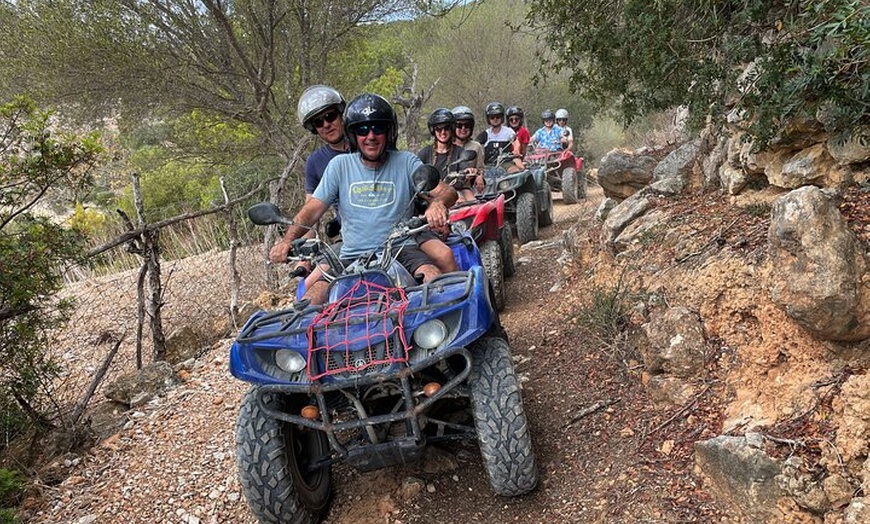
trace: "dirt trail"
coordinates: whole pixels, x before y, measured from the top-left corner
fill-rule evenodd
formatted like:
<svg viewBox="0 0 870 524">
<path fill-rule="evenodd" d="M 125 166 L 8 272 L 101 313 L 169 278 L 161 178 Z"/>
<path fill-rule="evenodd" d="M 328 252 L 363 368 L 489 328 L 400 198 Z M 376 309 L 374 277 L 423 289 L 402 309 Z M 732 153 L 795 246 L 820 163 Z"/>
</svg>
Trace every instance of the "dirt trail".
<svg viewBox="0 0 870 524">
<path fill-rule="evenodd" d="M 578 216 L 590 220 L 601 195 L 599 188 L 590 188 L 590 200 L 569 207 L 556 200 L 556 224 L 541 230 L 541 245 L 516 250 L 517 272 L 507 283 L 508 306 L 501 319 L 511 339 L 516 367 L 524 386 L 524 400 L 541 474 L 541 485 L 530 495 L 515 499 L 499 498 L 490 491 L 475 443 L 454 444 L 434 450 L 419 464 L 364 474 L 344 467 L 335 468 L 334 501 L 326 520 L 329 524 L 559 522 L 721 522 L 721 515 L 691 473 L 691 439 L 715 430 L 715 420 L 695 422 L 696 434 L 684 438 L 662 425 L 670 414 L 652 411 L 637 370 L 630 370 L 582 337 L 565 316 L 583 298 L 579 291 L 590 284 L 581 266 L 562 273 L 553 262 L 562 255 L 561 233 L 578 222 Z M 159 522 L 252 524 L 240 489 L 235 465 L 233 427 L 245 386 L 232 378 L 227 370 L 228 339 L 209 353 L 178 388 L 142 410 L 130 413 L 125 428 L 82 457 L 61 465 L 70 475 L 57 485 L 44 484 L 41 495 L 27 502 L 28 523 L 147 523 Z M 598 403 L 610 405 L 572 423 L 579 412 Z"/>
</svg>

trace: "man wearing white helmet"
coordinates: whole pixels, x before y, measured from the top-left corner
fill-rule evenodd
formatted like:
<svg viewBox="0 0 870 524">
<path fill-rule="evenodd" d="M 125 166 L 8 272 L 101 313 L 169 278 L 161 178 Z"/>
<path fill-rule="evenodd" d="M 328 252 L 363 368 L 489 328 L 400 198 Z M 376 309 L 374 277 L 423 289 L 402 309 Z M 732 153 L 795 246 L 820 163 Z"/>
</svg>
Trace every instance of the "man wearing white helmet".
<svg viewBox="0 0 870 524">
<path fill-rule="evenodd" d="M 321 138 L 326 143 L 311 154 L 306 161 L 305 170 L 305 185 L 306 201 L 312 196 L 321 179 L 326 166 L 333 157 L 350 151 L 349 146 L 344 133 L 342 115 L 346 105 L 345 100 L 339 92 L 331 87 L 323 85 L 313 85 L 305 90 L 300 97 L 297 108 L 297 116 L 300 123 L 305 129 Z"/>
<path fill-rule="evenodd" d="M 564 150 L 572 150 L 574 141 L 573 134 L 573 130 L 567 125 L 569 114 L 566 109 L 558 109 L 555 114 L 556 120 L 556 125 L 562 128 L 562 133 L 561 142 Z"/>
<path fill-rule="evenodd" d="M 306 159 L 304 186 L 306 202 L 311 199 L 322 178 L 327 165 L 336 156 L 349 152 L 349 145 L 344 132 L 342 116 L 346 103 L 341 94 L 332 87 L 318 84 L 308 87 L 300 96 L 297 106 L 297 117 L 300 125 L 326 142 Z M 336 236 L 330 229 L 337 230 L 340 226 L 340 217 L 336 217 L 327 229 L 329 236 Z M 302 275 L 311 270 L 307 263 L 300 263 Z M 316 230 L 312 229 L 304 235 L 313 239 Z M 340 250 L 341 242 L 333 244 L 333 249 Z M 310 279 L 305 284 L 309 285 L 314 281 Z"/>
</svg>

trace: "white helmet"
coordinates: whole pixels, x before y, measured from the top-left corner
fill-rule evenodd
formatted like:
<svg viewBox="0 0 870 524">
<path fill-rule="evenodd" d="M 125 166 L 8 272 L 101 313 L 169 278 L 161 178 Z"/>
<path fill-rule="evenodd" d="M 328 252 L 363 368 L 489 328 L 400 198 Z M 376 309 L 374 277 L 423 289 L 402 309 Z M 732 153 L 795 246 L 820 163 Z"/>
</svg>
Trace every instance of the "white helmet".
<svg viewBox="0 0 870 524">
<path fill-rule="evenodd" d="M 337 106 L 339 113 L 343 113 L 346 105 L 345 100 L 337 90 L 331 87 L 323 85 L 312 85 L 303 92 L 299 99 L 297 107 L 297 117 L 300 124 L 312 133 L 316 133 L 316 129 L 310 120 L 316 115 L 326 109 L 332 106 Z"/>
<path fill-rule="evenodd" d="M 567 120 L 569 116 L 568 111 L 565 109 L 561 108 L 556 111 L 555 116 L 556 119 L 563 119 Z"/>
</svg>

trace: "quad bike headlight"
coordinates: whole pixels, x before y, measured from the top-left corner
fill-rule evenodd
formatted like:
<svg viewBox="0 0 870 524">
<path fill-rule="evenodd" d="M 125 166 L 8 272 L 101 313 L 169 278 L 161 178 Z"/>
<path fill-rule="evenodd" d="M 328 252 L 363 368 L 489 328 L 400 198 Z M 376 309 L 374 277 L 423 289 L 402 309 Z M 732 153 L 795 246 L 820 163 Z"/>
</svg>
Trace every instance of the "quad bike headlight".
<svg viewBox="0 0 870 524">
<path fill-rule="evenodd" d="M 467 231 L 470 225 L 464 220 L 459 220 L 452 223 L 452 229 L 456 234 L 461 234 Z"/>
<path fill-rule="evenodd" d="M 421 348 L 429 350 L 436 348 L 446 339 L 448 332 L 446 325 L 440 320 L 436 319 L 425 322 L 415 330 L 413 337 L 414 343 Z"/>
<path fill-rule="evenodd" d="M 503 180 L 498 183 L 498 191 L 502 191 L 510 189 L 513 185 L 513 180 L 511 179 L 506 179 L 508 180 Z"/>
<path fill-rule="evenodd" d="M 274 356 L 276 365 L 285 372 L 292 373 L 297 373 L 306 367 L 306 361 L 300 354 L 295 351 L 286 349 L 281 349 L 276 351 Z"/>
</svg>

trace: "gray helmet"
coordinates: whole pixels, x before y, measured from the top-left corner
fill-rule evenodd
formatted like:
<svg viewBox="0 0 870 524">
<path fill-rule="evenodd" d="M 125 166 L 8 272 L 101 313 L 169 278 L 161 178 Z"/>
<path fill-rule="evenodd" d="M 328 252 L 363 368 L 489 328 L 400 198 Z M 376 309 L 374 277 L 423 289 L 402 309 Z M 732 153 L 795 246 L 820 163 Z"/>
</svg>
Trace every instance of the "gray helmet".
<svg viewBox="0 0 870 524">
<path fill-rule="evenodd" d="M 567 120 L 569 118 L 569 114 L 567 110 L 562 108 L 559 108 L 555 113 L 555 118 L 558 119 L 563 119 Z"/>
<path fill-rule="evenodd" d="M 495 102 L 490 102 L 485 109 L 485 115 L 488 117 L 498 115 L 504 116 L 505 110 L 502 104 Z"/>
<path fill-rule="evenodd" d="M 343 115 L 345 134 L 349 138 L 351 151 L 356 152 L 358 148 L 354 136 L 354 128 L 362 124 L 377 123 L 385 124 L 387 128 L 387 149 L 396 149 L 398 134 L 398 120 L 395 111 L 390 103 L 380 95 L 369 93 L 364 93 L 354 98 L 347 106 Z"/>
<path fill-rule="evenodd" d="M 471 132 L 473 132 L 475 121 L 474 113 L 469 107 L 465 106 L 456 106 L 451 110 L 457 122 L 462 121 L 469 121 L 471 124 Z"/>
<path fill-rule="evenodd" d="M 432 112 L 428 119 L 427 124 L 430 134 L 434 135 L 434 128 L 439 125 L 447 124 L 452 130 L 455 126 L 456 118 L 452 112 L 445 108 L 438 108 Z"/>
<path fill-rule="evenodd" d="M 542 121 L 545 120 L 553 120 L 555 119 L 555 115 L 553 111 L 549 109 L 545 109 L 541 114 L 541 117 Z"/>
<path fill-rule="evenodd" d="M 300 124 L 312 133 L 316 133 L 316 129 L 311 121 L 313 117 L 332 106 L 337 106 L 339 113 L 343 112 L 346 106 L 345 100 L 337 90 L 331 87 L 319 84 L 308 87 L 302 94 L 299 99 L 297 107 L 297 117 Z"/>
</svg>

